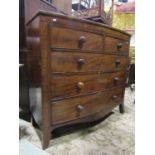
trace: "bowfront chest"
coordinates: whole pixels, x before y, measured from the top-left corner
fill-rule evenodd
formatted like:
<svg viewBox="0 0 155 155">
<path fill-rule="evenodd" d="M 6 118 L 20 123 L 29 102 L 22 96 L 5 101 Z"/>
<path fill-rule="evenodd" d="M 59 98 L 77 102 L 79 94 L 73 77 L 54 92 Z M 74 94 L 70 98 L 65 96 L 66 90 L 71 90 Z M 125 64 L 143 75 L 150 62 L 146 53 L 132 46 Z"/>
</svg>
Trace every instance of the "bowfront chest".
<svg viewBox="0 0 155 155">
<path fill-rule="evenodd" d="M 61 126 L 84 122 L 90 122 L 103 117 L 111 111 L 114 107 L 119 106 L 120 112 L 124 113 L 124 94 L 127 71 L 126 71 L 129 64 L 129 59 L 128 55 L 130 35 L 119 30 L 100 24 L 84 20 L 81 20 L 57 14 L 39 11 L 27 24 L 27 41 L 28 53 L 29 75 L 29 91 L 31 111 L 35 121 L 39 126 L 42 131 L 42 136 L 43 148 L 48 147 L 49 141 L 53 130 Z"/>
</svg>

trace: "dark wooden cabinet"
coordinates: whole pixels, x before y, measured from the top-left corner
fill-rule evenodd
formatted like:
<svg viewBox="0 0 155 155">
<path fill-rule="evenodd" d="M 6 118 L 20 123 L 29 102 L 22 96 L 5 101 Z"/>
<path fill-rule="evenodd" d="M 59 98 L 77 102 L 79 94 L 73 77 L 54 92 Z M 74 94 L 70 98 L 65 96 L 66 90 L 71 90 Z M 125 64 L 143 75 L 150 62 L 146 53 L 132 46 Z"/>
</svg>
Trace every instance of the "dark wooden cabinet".
<svg viewBox="0 0 155 155">
<path fill-rule="evenodd" d="M 19 105 L 21 110 L 19 114 L 19 117 L 25 120 L 30 121 L 30 113 L 29 100 L 28 83 L 28 76 L 27 59 L 27 54 L 26 39 L 25 22 L 25 7 L 24 0 L 19 0 L 19 64 L 23 64 L 23 68 L 22 66 L 19 70 Z"/>
<path fill-rule="evenodd" d="M 30 111 L 28 85 L 29 81 L 28 77 L 29 77 L 28 73 L 27 62 L 27 55 L 28 51 L 26 41 L 26 25 L 25 25 L 28 21 L 34 14 L 40 10 L 42 10 L 50 12 L 55 11 L 53 12 L 58 12 L 63 14 L 65 13 L 61 11 L 53 5 L 43 0 L 19 0 L 19 63 L 25 65 L 19 69 L 19 105 L 22 110 L 21 111 L 19 114 L 20 118 L 30 121 L 31 118 Z"/>
<path fill-rule="evenodd" d="M 91 122 L 105 116 L 107 114 L 115 107 L 119 105 L 120 109 L 120 112 L 124 112 L 124 96 L 126 76 L 126 70 L 129 64 L 129 59 L 128 55 L 130 35 L 124 32 L 105 25 L 89 21 L 77 19 L 58 14 L 51 13 L 40 11 L 27 23 L 27 40 L 28 54 L 29 76 L 29 80 L 30 106 L 32 114 L 36 122 L 42 131 L 43 135 L 42 140 L 44 148 L 48 147 L 49 141 L 51 136 L 51 132 L 55 129 L 62 126 L 72 124 L 84 122 Z"/>
</svg>

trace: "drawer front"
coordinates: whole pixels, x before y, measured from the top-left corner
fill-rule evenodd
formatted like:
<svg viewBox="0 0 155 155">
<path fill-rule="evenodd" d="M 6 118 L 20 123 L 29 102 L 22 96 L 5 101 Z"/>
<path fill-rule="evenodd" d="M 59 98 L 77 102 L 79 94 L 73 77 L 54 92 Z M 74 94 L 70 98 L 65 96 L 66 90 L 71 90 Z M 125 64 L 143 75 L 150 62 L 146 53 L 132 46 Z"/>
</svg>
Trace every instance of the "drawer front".
<svg viewBox="0 0 155 155">
<path fill-rule="evenodd" d="M 109 73 L 100 74 L 82 75 L 73 75 L 67 76 L 63 75 L 59 76 L 52 76 L 51 81 L 51 98 L 62 98 L 70 96 L 76 96 L 94 92 L 97 91 L 103 90 L 114 87 L 122 85 L 126 84 L 125 83 L 125 72 L 123 71 L 119 72 Z"/>
<path fill-rule="evenodd" d="M 76 119 L 87 116 L 100 111 L 106 111 L 111 109 L 123 102 L 124 92 L 124 88 L 119 88 L 115 89 L 102 92 L 96 94 L 83 97 L 80 98 L 68 99 L 56 102 L 51 103 L 51 111 L 52 109 L 51 116 L 51 123 L 54 124 L 70 121 Z"/>
<path fill-rule="evenodd" d="M 127 57 L 123 56 L 109 55 L 98 54 L 88 53 L 90 54 L 84 53 L 80 53 L 74 52 L 76 53 L 64 52 L 51 52 L 51 62 L 50 66 L 51 68 L 51 72 L 78 72 L 97 71 L 111 71 L 123 69 L 127 69 L 125 68 L 127 67 L 129 62 Z"/>
<path fill-rule="evenodd" d="M 103 44 L 104 46 L 103 40 L 103 36 L 101 35 L 91 33 L 87 32 L 84 32 L 76 30 L 69 29 L 63 28 L 58 28 L 55 27 L 51 28 L 51 33 L 50 38 L 51 36 L 51 42 L 50 44 L 52 48 L 65 49 L 76 49 L 76 50 L 80 49 L 82 52 L 82 50 L 95 51 L 103 51 Z"/>
<path fill-rule="evenodd" d="M 114 53 L 118 53 L 124 55 L 128 55 L 129 47 L 129 43 L 130 42 L 121 40 L 114 38 L 110 37 L 106 37 L 105 40 L 105 52 Z"/>
</svg>

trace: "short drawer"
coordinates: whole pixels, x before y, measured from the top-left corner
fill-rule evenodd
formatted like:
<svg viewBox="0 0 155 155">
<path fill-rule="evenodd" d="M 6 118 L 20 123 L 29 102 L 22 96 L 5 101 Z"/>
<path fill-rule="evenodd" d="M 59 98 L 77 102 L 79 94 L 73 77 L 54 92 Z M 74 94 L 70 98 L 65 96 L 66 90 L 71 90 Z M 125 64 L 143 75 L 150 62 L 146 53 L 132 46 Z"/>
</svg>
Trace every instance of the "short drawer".
<svg viewBox="0 0 155 155">
<path fill-rule="evenodd" d="M 51 52 L 51 63 L 50 61 L 51 72 L 80 72 L 101 71 L 105 72 L 110 71 L 124 69 L 127 67 L 129 62 L 127 57 L 123 56 L 109 55 L 89 53 L 82 53 L 74 52 L 76 53 L 64 52 Z"/>
<path fill-rule="evenodd" d="M 98 51 L 103 51 L 103 47 L 104 43 L 103 41 L 103 37 L 102 35 L 86 32 L 75 30 L 63 28 L 53 27 L 50 32 L 51 32 L 50 37 L 50 44 L 52 48 L 61 49 L 73 49 L 77 50 Z"/>
<path fill-rule="evenodd" d="M 127 55 L 129 50 L 129 42 L 127 41 L 125 41 L 118 39 L 110 37 L 105 37 L 105 52 L 114 53 L 118 53 L 123 55 Z"/>
<path fill-rule="evenodd" d="M 92 114 L 94 114 L 100 111 L 105 111 L 109 110 L 122 103 L 123 102 L 124 92 L 124 88 L 119 88 L 111 90 L 110 90 L 92 95 L 87 96 L 79 98 L 67 99 L 56 102 L 52 102 L 51 105 L 51 124 L 57 124 L 65 122 L 74 120 L 80 118 L 88 116 Z"/>
<path fill-rule="evenodd" d="M 119 72 L 118 72 L 99 74 L 81 75 L 73 75 L 65 76 L 67 75 L 56 76 L 52 76 L 51 79 L 51 98 L 59 99 L 60 98 L 64 98 L 70 96 L 77 96 L 85 94 L 90 93 L 97 91 L 108 89 L 114 87 L 115 87 L 126 84 L 125 83 L 125 77 L 126 79 L 125 72 L 123 71 Z"/>
</svg>

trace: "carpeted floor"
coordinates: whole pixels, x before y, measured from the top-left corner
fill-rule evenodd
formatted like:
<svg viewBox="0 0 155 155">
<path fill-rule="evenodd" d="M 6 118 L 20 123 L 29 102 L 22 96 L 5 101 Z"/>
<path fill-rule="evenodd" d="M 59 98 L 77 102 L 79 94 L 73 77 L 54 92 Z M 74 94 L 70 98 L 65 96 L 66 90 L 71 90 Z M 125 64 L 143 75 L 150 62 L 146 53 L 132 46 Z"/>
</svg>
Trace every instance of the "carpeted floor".
<svg viewBox="0 0 155 155">
<path fill-rule="evenodd" d="M 45 150 L 45 152 L 51 155 L 134 155 L 134 120 L 135 107 L 134 102 L 134 90 L 133 92 L 128 88 L 127 87 L 125 94 L 125 112 L 124 114 L 120 114 L 118 108 L 118 107 L 113 110 L 114 113 L 109 117 L 105 120 L 98 124 L 92 127 L 83 129 L 77 131 L 51 140 L 49 148 Z M 20 140 L 26 139 L 27 140 L 32 144 L 33 144 L 39 148 L 41 148 L 41 142 L 39 136 L 39 131 L 33 128 L 31 124 L 26 122 L 22 120 L 20 120 Z"/>
</svg>

